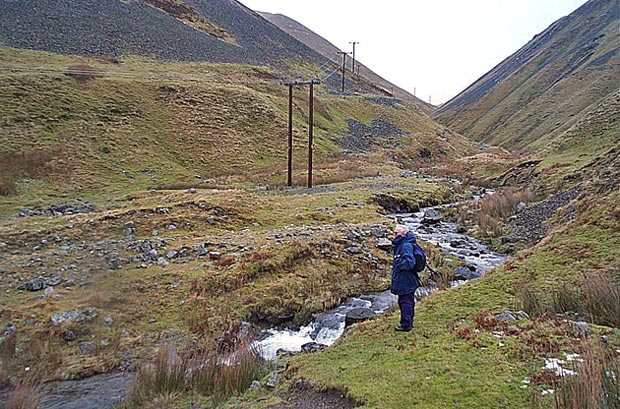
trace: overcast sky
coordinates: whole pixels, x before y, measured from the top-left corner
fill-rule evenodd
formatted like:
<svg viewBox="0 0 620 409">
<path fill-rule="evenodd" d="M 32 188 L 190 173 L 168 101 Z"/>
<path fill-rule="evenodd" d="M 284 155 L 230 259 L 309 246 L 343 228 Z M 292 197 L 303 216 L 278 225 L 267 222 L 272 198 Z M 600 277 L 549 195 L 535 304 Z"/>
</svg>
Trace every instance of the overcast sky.
<svg viewBox="0 0 620 409">
<path fill-rule="evenodd" d="M 357 41 L 356 58 L 378 74 L 422 99 L 437 105 L 450 99 L 521 47 L 556 20 L 571 13 L 587 0 L 394 0 L 372 1 L 348 0 L 239 0 L 252 10 L 283 14 L 299 22 L 345 51 L 352 51 L 349 42 Z"/>
</svg>

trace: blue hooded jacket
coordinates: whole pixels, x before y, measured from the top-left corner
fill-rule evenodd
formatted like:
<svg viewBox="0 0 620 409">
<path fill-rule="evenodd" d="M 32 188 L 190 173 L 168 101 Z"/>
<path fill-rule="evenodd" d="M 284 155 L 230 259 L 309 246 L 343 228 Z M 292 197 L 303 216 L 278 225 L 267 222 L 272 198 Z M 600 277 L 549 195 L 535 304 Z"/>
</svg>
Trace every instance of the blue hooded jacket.
<svg viewBox="0 0 620 409">
<path fill-rule="evenodd" d="M 394 250 L 394 257 L 392 269 L 391 292 L 396 295 L 401 295 L 415 292 L 420 285 L 417 275 L 413 270 L 416 264 L 413 250 L 412 243 L 416 243 L 416 239 L 413 233 L 409 232 L 404 236 L 399 236 L 393 240 Z"/>
</svg>

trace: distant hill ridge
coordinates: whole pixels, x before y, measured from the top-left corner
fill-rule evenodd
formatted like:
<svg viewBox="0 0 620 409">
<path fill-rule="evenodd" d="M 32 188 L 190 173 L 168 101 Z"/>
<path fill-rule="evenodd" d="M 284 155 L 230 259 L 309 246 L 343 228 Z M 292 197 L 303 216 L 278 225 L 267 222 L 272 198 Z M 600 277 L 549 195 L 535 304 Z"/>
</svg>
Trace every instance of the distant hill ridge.
<svg viewBox="0 0 620 409">
<path fill-rule="evenodd" d="M 117 56 L 132 54 L 153 57 L 166 60 L 266 64 L 276 64 L 291 58 L 308 59 L 317 62 L 325 61 L 321 55 L 271 24 L 235 0 L 189 0 L 181 3 L 170 0 L 123 1 L 119 0 L 39 0 L 35 1 L 3 0 L 0 16 L 0 43 L 10 47 L 91 56 Z"/>
<path fill-rule="evenodd" d="M 547 146 L 561 136 L 601 102 L 620 88 L 620 51 L 619 47 L 620 29 L 620 3 L 615 0 L 591 0 L 571 14 L 557 21 L 462 92 L 442 106 L 437 112 L 436 119 L 443 124 L 476 140 L 509 148 L 532 151 Z"/>
</svg>

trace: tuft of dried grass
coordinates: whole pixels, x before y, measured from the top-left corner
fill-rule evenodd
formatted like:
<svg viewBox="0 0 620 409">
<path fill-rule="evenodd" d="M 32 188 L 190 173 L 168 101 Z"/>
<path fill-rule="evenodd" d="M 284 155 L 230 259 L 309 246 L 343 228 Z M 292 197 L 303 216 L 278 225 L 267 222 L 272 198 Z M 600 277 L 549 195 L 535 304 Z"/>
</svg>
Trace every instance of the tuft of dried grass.
<svg viewBox="0 0 620 409">
<path fill-rule="evenodd" d="M 526 283 L 521 284 L 519 297 L 524 311 L 534 318 L 543 316 L 552 317 L 558 313 L 572 312 L 589 315 L 591 322 L 616 328 L 620 328 L 620 286 L 612 279 L 611 274 L 603 272 L 591 272 L 584 277 L 579 284 L 562 283 L 559 287 L 545 293 L 537 293 Z"/>
<path fill-rule="evenodd" d="M 477 225 L 481 234 L 487 237 L 498 237 L 502 235 L 504 223 L 510 216 L 516 213 L 520 202 L 528 203 L 534 200 L 534 194 L 527 190 L 518 190 L 510 188 L 503 191 L 487 196 L 474 204 L 472 209 L 467 207 L 462 209 L 460 213 L 458 223 L 463 224 L 473 224 Z"/>
<path fill-rule="evenodd" d="M 10 390 L 6 409 L 36 409 L 41 407 L 41 395 L 39 389 L 33 384 L 28 382 L 24 382 Z"/>
<path fill-rule="evenodd" d="M 152 363 L 143 365 L 138 368 L 134 381 L 127 394 L 127 403 L 132 407 L 140 407 L 143 403 L 151 401 L 159 396 L 166 396 L 175 394 L 184 391 L 186 387 L 185 379 L 187 370 L 187 362 L 183 360 L 178 356 L 174 347 L 169 346 L 160 348 L 157 353 L 156 360 Z"/>
<path fill-rule="evenodd" d="M 521 308 L 533 319 L 553 315 L 550 306 L 545 301 L 541 295 L 532 290 L 527 283 L 523 283 L 520 286 L 519 298 L 521 302 Z"/>
<path fill-rule="evenodd" d="M 199 365 L 195 366 L 191 373 L 190 381 L 191 389 L 196 393 L 212 396 L 218 403 L 231 396 L 240 394 L 249 387 L 252 381 L 260 376 L 263 370 L 263 361 L 254 345 L 248 341 L 242 341 L 230 352 L 225 351 L 218 353 L 214 351 L 207 351 L 194 358 L 194 363 Z"/>
<path fill-rule="evenodd" d="M 20 178 L 29 177 L 37 177 L 45 173 L 45 166 L 52 158 L 54 154 L 50 152 L 38 151 L 30 152 L 26 153 L 22 152 L 6 152 L 0 152 L 0 196 L 7 196 L 17 194 L 17 188 L 16 183 Z"/>
<path fill-rule="evenodd" d="M 130 388 L 124 405 L 129 408 L 138 408 L 162 399 L 166 400 L 175 397 L 188 393 L 209 396 L 215 402 L 221 402 L 233 395 L 238 395 L 247 389 L 253 380 L 261 376 L 264 366 L 264 362 L 251 342 L 247 339 L 235 343 L 232 349 L 227 348 L 220 350 L 213 348 L 188 353 L 182 356 L 178 355 L 176 349 L 170 346 L 160 348 L 154 363 L 143 365 L 139 368 L 134 381 Z"/>
<path fill-rule="evenodd" d="M 590 315 L 593 322 L 604 325 L 620 328 L 620 285 L 613 280 L 610 275 L 603 272 L 594 272 L 585 276 L 582 282 L 584 308 Z"/>
<path fill-rule="evenodd" d="M 559 288 L 552 292 L 552 310 L 556 313 L 579 312 L 582 308 L 579 301 L 579 296 L 578 289 L 574 286 L 564 282 Z"/>
<path fill-rule="evenodd" d="M 560 409 L 597 408 L 620 408 L 620 357 L 613 353 L 598 346 L 587 345 L 581 352 L 578 364 L 575 369 L 576 375 L 565 375 L 557 378 L 556 385 L 555 408 Z"/>
<path fill-rule="evenodd" d="M 2 360 L 4 367 L 7 367 L 9 362 L 12 360 L 15 355 L 16 349 L 17 337 L 15 331 L 3 337 L 0 341 L 0 356 Z"/>
</svg>

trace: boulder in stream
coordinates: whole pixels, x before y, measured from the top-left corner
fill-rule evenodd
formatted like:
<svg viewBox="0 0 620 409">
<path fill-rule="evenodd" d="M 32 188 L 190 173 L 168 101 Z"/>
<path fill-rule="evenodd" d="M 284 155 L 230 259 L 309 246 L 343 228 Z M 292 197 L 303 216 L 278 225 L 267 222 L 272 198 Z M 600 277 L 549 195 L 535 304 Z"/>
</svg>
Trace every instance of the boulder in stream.
<svg viewBox="0 0 620 409">
<path fill-rule="evenodd" d="M 312 353 L 324 350 L 328 347 L 327 345 L 315 342 L 309 342 L 302 345 L 301 346 L 301 351 L 305 353 Z"/>
<path fill-rule="evenodd" d="M 460 266 L 462 267 L 457 267 L 454 271 L 454 279 L 457 280 L 469 280 L 473 279 L 478 278 L 482 275 L 481 274 L 477 272 L 475 267 L 466 267 Z"/>
<path fill-rule="evenodd" d="M 443 218 L 436 210 L 432 209 L 429 209 L 425 210 L 424 215 L 421 221 L 422 224 L 427 224 L 425 225 L 433 224 L 437 224 L 443 221 Z"/>
<path fill-rule="evenodd" d="M 374 311 L 368 308 L 358 307 L 360 308 L 355 308 L 351 310 L 346 313 L 345 322 L 345 328 L 355 323 L 361 322 L 366 320 L 376 315 Z"/>
</svg>

